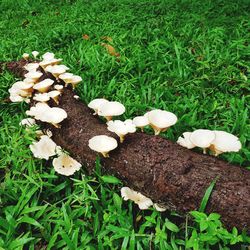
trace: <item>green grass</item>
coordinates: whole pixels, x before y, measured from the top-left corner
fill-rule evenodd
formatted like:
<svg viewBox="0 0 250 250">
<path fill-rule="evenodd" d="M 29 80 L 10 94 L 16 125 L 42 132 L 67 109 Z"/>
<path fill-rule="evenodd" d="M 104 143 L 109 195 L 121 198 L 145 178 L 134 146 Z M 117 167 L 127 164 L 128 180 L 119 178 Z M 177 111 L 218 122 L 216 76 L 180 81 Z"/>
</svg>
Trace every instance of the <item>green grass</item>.
<svg viewBox="0 0 250 250">
<path fill-rule="evenodd" d="M 141 114 L 153 107 L 171 111 L 178 115 L 179 122 L 162 136 L 175 140 L 184 132 L 200 128 L 221 129 L 239 136 L 244 148 L 238 153 L 224 155 L 220 157 L 250 169 L 250 142 L 249 106 L 250 100 L 249 67 L 249 1 L 218 0 L 212 1 L 173 0 L 139 1 L 134 0 L 104 1 L 55 1 L 1 0 L 0 5 L 1 14 L 0 19 L 1 38 L 0 43 L 0 61 L 9 61 L 19 59 L 23 53 L 37 50 L 42 53 L 48 51 L 55 52 L 72 71 L 83 78 L 83 82 L 77 90 L 83 101 L 89 101 L 97 96 L 120 101 L 127 107 L 126 118 Z M 8 89 L 17 79 L 5 70 L 1 73 L 0 87 L 0 249 L 186 249 L 213 249 L 224 249 L 239 242 L 250 242 L 249 238 L 243 234 L 239 236 L 236 229 L 229 233 L 222 228 L 218 217 L 209 215 L 212 222 L 204 225 L 205 214 L 192 214 L 183 220 L 175 213 L 160 214 L 152 209 L 145 212 L 139 211 L 133 204 L 121 200 L 119 192 L 120 184 L 112 184 L 104 182 L 100 171 L 94 176 L 84 176 L 83 170 L 72 178 L 56 175 L 50 163 L 34 159 L 28 147 L 35 135 L 18 126 L 19 121 L 24 117 L 27 106 L 23 104 L 5 103 L 4 99 L 8 97 Z M 102 36 L 109 36 L 113 38 L 112 44 L 121 55 L 119 63 L 100 45 Z M 91 40 L 82 40 L 82 34 L 88 34 Z M 215 224 L 219 232 L 211 237 Z"/>
</svg>

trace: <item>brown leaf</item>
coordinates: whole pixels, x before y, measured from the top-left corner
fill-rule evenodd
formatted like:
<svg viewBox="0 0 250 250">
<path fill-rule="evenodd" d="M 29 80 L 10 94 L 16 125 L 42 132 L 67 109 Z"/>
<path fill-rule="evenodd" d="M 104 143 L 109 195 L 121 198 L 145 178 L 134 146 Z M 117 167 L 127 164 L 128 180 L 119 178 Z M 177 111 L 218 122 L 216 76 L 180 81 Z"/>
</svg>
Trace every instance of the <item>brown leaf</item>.
<svg viewBox="0 0 250 250">
<path fill-rule="evenodd" d="M 106 36 L 102 36 L 101 39 L 106 41 L 111 42 L 113 41 L 112 37 Z"/>
<path fill-rule="evenodd" d="M 115 48 L 114 47 L 110 45 L 105 43 L 101 43 L 101 46 L 105 47 L 108 53 L 111 55 L 116 57 L 120 57 L 120 54 L 116 52 Z"/>
<path fill-rule="evenodd" d="M 89 40 L 90 39 L 89 35 L 85 34 L 83 34 L 82 37 L 84 40 Z"/>
</svg>

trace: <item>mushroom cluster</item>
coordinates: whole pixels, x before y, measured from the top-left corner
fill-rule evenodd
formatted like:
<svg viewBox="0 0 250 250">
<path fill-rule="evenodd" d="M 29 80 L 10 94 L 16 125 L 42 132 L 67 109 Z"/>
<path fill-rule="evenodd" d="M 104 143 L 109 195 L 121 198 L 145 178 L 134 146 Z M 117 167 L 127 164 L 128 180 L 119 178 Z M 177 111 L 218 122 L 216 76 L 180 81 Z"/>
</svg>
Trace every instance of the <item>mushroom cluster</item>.
<svg viewBox="0 0 250 250">
<path fill-rule="evenodd" d="M 19 102 L 24 101 L 28 103 L 32 102 L 32 106 L 26 112 L 27 115 L 34 118 L 26 118 L 21 121 L 20 125 L 25 126 L 27 129 L 36 124 L 36 120 L 37 120 L 54 125 L 56 128 L 60 128 L 60 123 L 67 118 L 67 114 L 65 110 L 59 107 L 49 106 L 54 104 L 59 105 L 59 96 L 63 93 L 63 89 L 71 82 L 73 89 L 82 79 L 81 77 L 66 72 L 69 68 L 63 65 L 58 65 L 63 59 L 57 59 L 53 53 L 48 52 L 42 55 L 42 61 L 30 63 L 28 61 L 31 56 L 27 53 L 23 53 L 23 57 L 28 63 L 23 68 L 28 72 L 26 72 L 24 81 L 19 81 L 13 84 L 9 90 L 10 96 L 10 100 L 13 102 Z M 52 134 L 51 131 L 45 131 L 37 130 L 36 133 L 40 140 L 34 142 L 30 145 L 30 149 L 34 156 L 34 157 L 47 160 L 52 157 L 56 156 L 58 157 L 53 159 L 52 163 L 56 172 L 60 174 L 68 176 L 73 174 L 81 168 L 81 164 L 75 160 L 62 150 L 51 138 Z M 35 60 L 39 54 L 36 50 L 31 53 Z M 64 80 L 65 74 L 70 74 L 71 79 Z M 54 77 L 46 78 L 44 80 L 44 76 L 50 76 L 48 73 Z"/>
<path fill-rule="evenodd" d="M 187 132 L 183 133 L 183 137 L 179 137 L 177 141 L 178 144 L 189 149 L 196 147 L 199 147 L 203 149 L 203 152 L 205 155 L 208 149 L 212 152 L 213 155 L 217 156 L 225 152 L 238 152 L 241 148 L 242 146 L 240 140 L 239 142 L 239 138 L 227 132 L 223 131 L 213 130 L 215 131 L 204 129 L 199 129 L 192 132 Z"/>
</svg>

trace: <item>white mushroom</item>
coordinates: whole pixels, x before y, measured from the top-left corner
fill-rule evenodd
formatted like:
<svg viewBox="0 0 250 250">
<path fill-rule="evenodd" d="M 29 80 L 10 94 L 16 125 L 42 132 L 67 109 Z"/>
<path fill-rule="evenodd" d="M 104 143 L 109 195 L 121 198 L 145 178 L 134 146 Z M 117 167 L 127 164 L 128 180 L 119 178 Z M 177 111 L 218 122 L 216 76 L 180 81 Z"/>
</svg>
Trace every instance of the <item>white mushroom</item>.
<svg viewBox="0 0 250 250">
<path fill-rule="evenodd" d="M 36 124 L 35 119 L 31 118 L 25 118 L 24 120 L 23 118 L 19 124 L 20 125 L 28 127 L 30 127 Z"/>
<path fill-rule="evenodd" d="M 195 145 L 191 142 L 190 137 L 192 133 L 193 132 L 184 132 L 183 135 L 183 137 L 180 136 L 177 141 L 178 144 L 186 148 L 191 149 L 195 147 Z"/>
<path fill-rule="evenodd" d="M 61 92 L 57 90 L 53 90 L 53 91 L 48 92 L 48 96 L 53 99 L 56 104 L 58 105 L 59 103 L 59 97 L 61 94 Z"/>
<path fill-rule="evenodd" d="M 88 107 L 94 110 L 95 111 L 94 115 L 98 113 L 99 108 L 104 104 L 110 102 L 107 100 L 102 98 L 98 98 L 93 100 L 88 104 Z"/>
<path fill-rule="evenodd" d="M 29 54 L 28 53 L 24 53 L 22 57 L 26 60 L 30 59 L 29 58 Z"/>
<path fill-rule="evenodd" d="M 48 93 L 37 93 L 39 94 L 35 94 L 35 97 L 34 95 L 33 100 L 40 102 L 45 102 L 45 103 L 49 101 L 50 99 L 50 95 L 49 97 Z"/>
<path fill-rule="evenodd" d="M 30 110 L 27 110 L 26 113 L 28 116 L 33 116 L 36 120 L 40 120 L 40 119 L 44 114 L 45 113 L 51 108 L 45 103 L 38 102 L 35 106 L 31 107 Z"/>
<path fill-rule="evenodd" d="M 110 101 L 112 102 L 107 102 L 102 104 L 99 108 L 98 111 L 98 115 L 100 116 L 104 116 L 107 120 L 108 121 L 112 120 L 113 115 L 114 116 L 118 116 L 121 115 L 125 112 L 125 108 L 124 105 L 116 101 Z"/>
<path fill-rule="evenodd" d="M 39 63 L 29 63 L 25 65 L 24 68 L 25 70 L 30 71 L 36 71 L 39 67 Z"/>
<path fill-rule="evenodd" d="M 79 100 L 81 98 L 77 95 L 72 96 L 77 100 Z"/>
<path fill-rule="evenodd" d="M 64 65 L 50 65 L 46 67 L 45 70 L 45 71 L 49 72 L 56 78 L 58 78 L 59 75 L 65 73 L 69 68 Z"/>
<path fill-rule="evenodd" d="M 25 101 L 25 98 L 17 94 L 11 94 L 9 98 L 11 102 L 20 102 Z"/>
<path fill-rule="evenodd" d="M 50 60 L 54 59 L 55 55 L 53 54 L 55 53 L 47 52 L 46 53 L 42 55 L 43 60 Z"/>
<path fill-rule="evenodd" d="M 39 63 L 39 64 L 44 70 L 47 66 L 51 65 L 54 66 L 52 65 L 56 65 L 62 61 L 62 59 L 58 59 L 54 58 L 49 60 L 44 60 Z"/>
<path fill-rule="evenodd" d="M 67 85 L 70 81 L 71 79 L 74 75 L 71 73 L 65 72 L 67 73 L 60 74 L 58 78 L 62 80 L 66 83 L 66 87 Z"/>
<path fill-rule="evenodd" d="M 63 85 L 57 84 L 55 86 L 54 84 L 54 89 L 60 91 L 61 93 L 63 89 Z"/>
<path fill-rule="evenodd" d="M 153 110 L 147 113 L 146 116 L 148 118 L 150 126 L 154 129 L 155 135 L 157 135 L 161 132 L 162 132 L 166 131 L 169 127 L 173 125 L 177 122 L 177 119 L 176 115 L 170 112 L 162 110 L 156 109 L 157 110 Z"/>
<path fill-rule="evenodd" d="M 209 130 L 205 129 L 198 129 L 191 133 L 190 138 L 191 143 L 198 147 L 202 148 L 204 154 L 206 153 L 206 149 L 210 147 L 211 144 L 215 138 L 215 134 L 214 131 Z"/>
<path fill-rule="evenodd" d="M 34 157 L 42 159 L 44 159 L 48 160 L 49 158 L 50 157 L 56 155 L 56 148 L 57 146 L 54 141 L 51 140 L 47 135 L 43 135 L 38 142 L 33 142 L 30 146 L 30 148 L 34 156 Z"/>
<path fill-rule="evenodd" d="M 32 51 L 32 54 L 35 59 L 36 59 L 39 54 L 39 52 L 37 51 Z"/>
<path fill-rule="evenodd" d="M 114 138 L 104 135 L 97 135 L 99 136 L 95 136 L 90 139 L 88 145 L 91 149 L 102 154 L 105 157 L 109 157 L 108 152 L 116 148 L 118 146 L 117 142 Z"/>
<path fill-rule="evenodd" d="M 23 82 L 28 83 L 33 83 L 33 86 L 35 82 L 34 81 L 32 78 L 24 78 Z"/>
<path fill-rule="evenodd" d="M 26 83 L 21 81 L 17 81 L 19 82 L 14 83 L 10 89 L 8 90 L 10 94 L 19 95 L 23 97 L 27 97 L 31 96 L 31 92 L 33 91 L 33 83 Z"/>
<path fill-rule="evenodd" d="M 149 121 L 147 116 L 138 116 L 133 119 L 133 123 L 134 123 L 136 127 L 140 128 L 143 133 L 143 128 L 148 125 L 149 125 Z"/>
<path fill-rule="evenodd" d="M 130 200 L 134 201 L 139 207 L 142 210 L 148 209 L 149 207 L 153 205 L 153 204 L 152 200 L 148 198 L 140 193 L 133 190 L 128 187 L 122 187 L 121 190 L 121 195 L 122 197 L 125 201 Z"/>
<path fill-rule="evenodd" d="M 132 121 L 133 120 L 129 120 L 123 121 L 125 122 L 118 120 L 114 120 L 116 121 L 108 121 L 107 124 L 108 127 L 106 128 L 110 131 L 113 132 L 119 136 L 121 144 L 124 140 L 124 138 L 126 134 L 130 133 L 134 133 L 136 130 L 136 128 Z"/>
<path fill-rule="evenodd" d="M 41 93 L 44 93 L 48 91 L 49 90 L 51 86 L 54 82 L 52 79 L 46 79 L 38 83 L 33 86 L 33 89 L 37 90 Z"/>
<path fill-rule="evenodd" d="M 224 152 L 238 152 L 241 148 L 242 146 L 240 140 L 239 142 L 239 138 L 231 134 L 224 131 L 214 131 L 215 135 L 215 139 L 211 142 L 210 149 L 214 152 L 215 156 L 216 156 Z"/>
<path fill-rule="evenodd" d="M 71 84 L 73 89 L 75 89 L 78 83 L 79 84 L 82 80 L 83 79 L 79 76 L 75 75 L 71 78 L 70 83 Z"/>
<path fill-rule="evenodd" d="M 26 78 L 30 78 L 34 80 L 34 82 L 38 81 L 39 79 L 42 75 L 43 74 L 39 71 L 35 71 L 33 70 L 31 71 L 30 71 L 24 75 Z"/>
<path fill-rule="evenodd" d="M 59 157 L 55 158 L 52 163 L 56 172 L 57 172 L 60 174 L 67 176 L 73 175 L 76 171 L 80 170 L 80 169 L 82 165 L 78 162 L 68 155 L 64 153 L 62 153 Z"/>
</svg>

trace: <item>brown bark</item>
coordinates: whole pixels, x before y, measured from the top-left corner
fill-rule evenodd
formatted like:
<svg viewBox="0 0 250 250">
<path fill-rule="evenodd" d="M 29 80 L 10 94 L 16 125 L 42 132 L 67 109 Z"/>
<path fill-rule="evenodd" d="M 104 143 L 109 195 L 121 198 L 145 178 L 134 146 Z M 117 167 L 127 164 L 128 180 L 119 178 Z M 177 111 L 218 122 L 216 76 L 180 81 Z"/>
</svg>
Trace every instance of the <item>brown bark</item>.
<svg viewBox="0 0 250 250">
<path fill-rule="evenodd" d="M 169 209 L 177 211 L 181 213 L 185 213 L 199 208 L 202 199 L 206 190 L 214 179 L 218 178 L 216 184 L 209 201 L 206 211 L 207 213 L 214 212 L 221 214 L 222 220 L 227 228 L 231 228 L 234 226 L 241 230 L 246 229 L 249 233 L 250 227 L 250 171 L 238 166 L 229 163 L 212 156 L 200 154 L 184 148 L 175 143 L 161 137 L 137 132 L 126 137 L 124 143 L 119 145 L 119 147 L 110 153 L 110 158 L 102 158 L 101 162 L 105 171 L 116 176 L 122 180 L 124 184 L 144 194 L 149 197 L 154 201 L 166 205 Z M 95 167 L 96 153 L 88 148 L 88 141 L 92 136 L 104 134 L 116 136 L 107 130 L 105 123 L 99 120 L 86 105 L 73 97 L 74 93 L 66 88 L 60 100 L 60 107 L 66 110 L 68 118 L 61 123 L 61 129 L 51 128 L 54 141 L 68 151 L 90 171 Z M 18 72 L 22 75 L 22 69 L 13 64 L 9 64 L 8 68 L 14 73 Z"/>
</svg>

